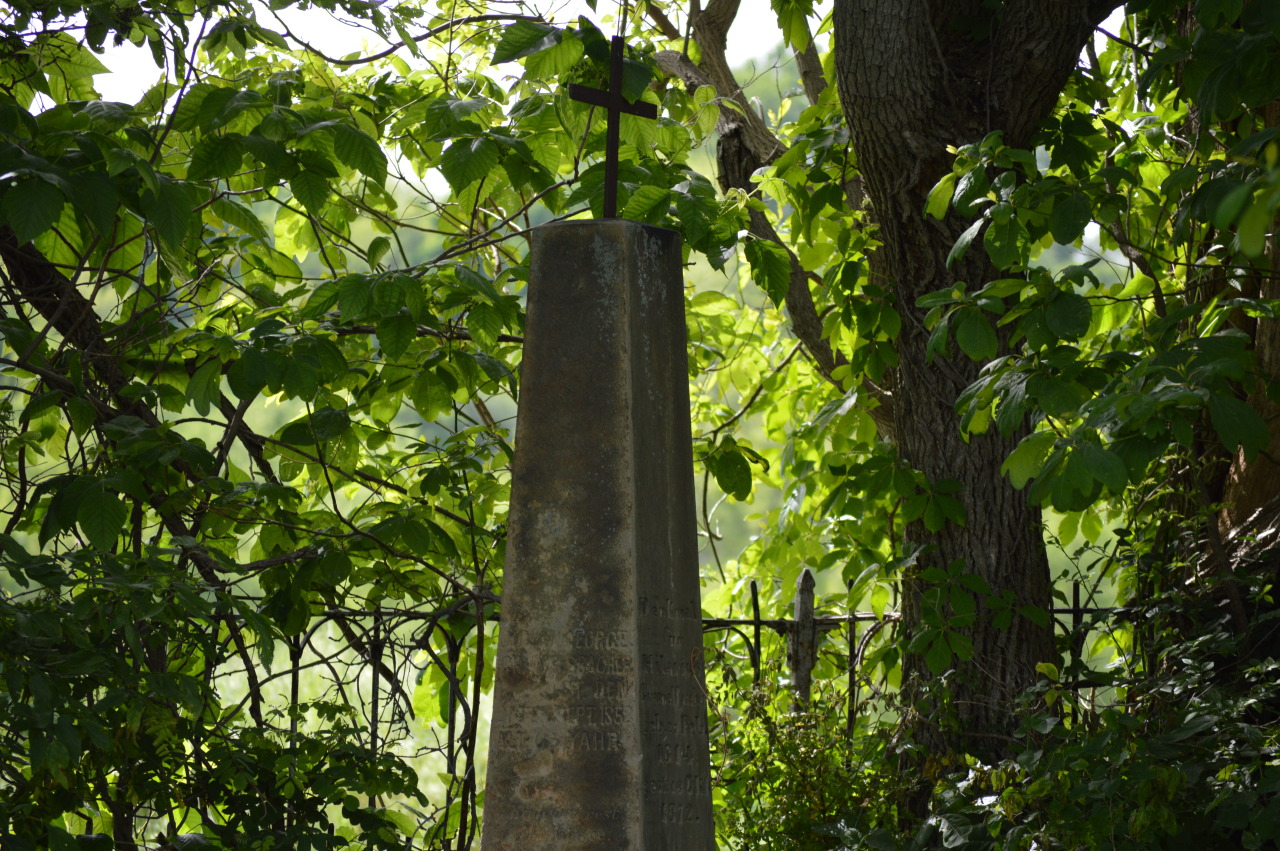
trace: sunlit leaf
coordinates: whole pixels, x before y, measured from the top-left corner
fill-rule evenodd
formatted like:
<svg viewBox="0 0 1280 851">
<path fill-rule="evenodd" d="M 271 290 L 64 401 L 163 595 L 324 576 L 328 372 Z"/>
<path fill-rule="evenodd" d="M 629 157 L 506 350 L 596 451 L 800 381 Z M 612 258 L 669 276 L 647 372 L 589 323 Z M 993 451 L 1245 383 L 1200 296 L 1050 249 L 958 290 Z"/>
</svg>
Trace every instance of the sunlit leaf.
<svg viewBox="0 0 1280 851">
<path fill-rule="evenodd" d="M 539 52 L 557 44 L 563 36 L 563 32 L 552 26 L 532 21 L 521 20 L 507 26 L 503 29 L 501 37 L 494 50 L 492 61 L 496 64 L 508 62 Z"/>
</svg>

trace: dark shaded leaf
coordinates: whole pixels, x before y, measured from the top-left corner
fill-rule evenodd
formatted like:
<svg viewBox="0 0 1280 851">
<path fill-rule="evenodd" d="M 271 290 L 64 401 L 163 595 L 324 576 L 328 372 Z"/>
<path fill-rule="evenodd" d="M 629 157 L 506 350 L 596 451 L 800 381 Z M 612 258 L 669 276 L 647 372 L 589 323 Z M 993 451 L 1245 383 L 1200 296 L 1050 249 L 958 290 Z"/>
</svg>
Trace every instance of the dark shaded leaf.
<svg viewBox="0 0 1280 851">
<path fill-rule="evenodd" d="M 294 196 L 311 215 L 320 216 L 329 197 L 329 183 L 325 178 L 311 171 L 302 171 L 289 181 L 290 188 Z"/>
<path fill-rule="evenodd" d="M 969 307 L 960 309 L 957 317 L 953 323 L 953 331 L 957 344 L 971 358 L 978 361 L 985 361 L 995 357 L 999 345 L 995 330 L 980 309 Z"/>
<path fill-rule="evenodd" d="M 58 188 L 41 179 L 27 179 L 12 186 L 4 195 L 2 206 L 5 217 L 20 243 L 29 242 L 50 229 L 58 220 L 64 201 L 64 196 Z"/>
<path fill-rule="evenodd" d="M 1252 407 L 1245 402 L 1234 397 L 1220 393 L 1213 393 L 1208 400 L 1208 407 L 1212 423 L 1222 440 L 1224 445 L 1233 450 L 1238 448 L 1244 451 L 1246 458 L 1251 458 L 1268 445 L 1270 441 L 1270 434 L 1265 421 Z"/>
<path fill-rule="evenodd" d="M 244 144 L 238 136 L 204 136 L 193 147 L 187 177 L 192 180 L 200 180 L 210 178 L 227 178 L 239 171 L 243 160 Z"/>
<path fill-rule="evenodd" d="M 790 284 L 790 259 L 785 249 L 775 243 L 765 240 L 754 239 L 746 242 L 744 248 L 747 260 L 751 267 L 752 279 L 770 298 L 779 307 L 783 306 Z"/>
<path fill-rule="evenodd" d="M 333 127 L 334 139 L 334 152 L 342 163 L 361 172 L 376 183 L 381 184 L 385 181 L 387 170 L 387 157 L 376 141 L 361 131 L 347 124 L 338 124 Z"/>
<path fill-rule="evenodd" d="M 406 310 L 382 319 L 377 323 L 376 331 L 380 347 L 385 357 L 391 360 L 396 360 L 406 351 L 416 338 L 417 334 L 417 324 Z"/>
<path fill-rule="evenodd" d="M 1063 198 L 1058 199 L 1049 217 L 1050 231 L 1055 241 L 1064 245 L 1069 245 L 1081 238 L 1092 216 L 1092 206 L 1088 197 L 1083 192 L 1075 192 Z"/>
<path fill-rule="evenodd" d="M 1046 304 L 1045 313 L 1046 323 L 1050 331 L 1060 339 L 1077 339 L 1088 331 L 1092 316 L 1092 310 L 1088 299 L 1074 292 L 1062 292 Z"/>
<path fill-rule="evenodd" d="M 95 548 L 106 551 L 112 550 L 128 515 L 128 508 L 117 495 L 108 491 L 101 483 L 95 482 L 81 492 L 76 514 L 76 519 L 82 531 Z"/>
<path fill-rule="evenodd" d="M 458 139 L 443 153 L 438 164 L 439 169 L 455 192 L 460 192 L 471 184 L 486 177 L 498 163 L 499 157 L 498 145 L 492 140 L 484 137 Z"/>
</svg>

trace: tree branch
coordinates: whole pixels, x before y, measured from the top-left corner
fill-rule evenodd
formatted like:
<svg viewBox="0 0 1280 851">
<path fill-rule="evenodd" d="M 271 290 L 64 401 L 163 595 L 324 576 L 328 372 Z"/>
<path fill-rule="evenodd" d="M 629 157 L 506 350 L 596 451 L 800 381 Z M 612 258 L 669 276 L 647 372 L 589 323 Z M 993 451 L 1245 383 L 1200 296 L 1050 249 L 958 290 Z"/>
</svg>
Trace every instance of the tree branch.
<svg viewBox="0 0 1280 851">
<path fill-rule="evenodd" d="M 749 211 L 749 232 L 753 237 L 773 242 L 786 250 L 789 260 L 789 281 L 785 304 L 794 332 L 803 345 L 820 374 L 842 393 L 847 392 L 842 383 L 834 378 L 834 369 L 848 361 L 833 350 L 823 335 L 822 323 L 814 304 L 806 271 L 793 251 L 780 237 L 764 213 L 754 209 Z M 721 102 L 718 128 L 717 161 L 719 182 L 722 190 L 738 189 L 750 195 L 758 195 L 758 187 L 751 182 L 751 176 L 766 163 L 758 153 L 762 149 L 784 153 L 786 148 L 770 133 L 771 143 L 761 147 L 751 142 L 750 118 L 760 118 L 748 110 L 745 114 Z M 660 51 L 654 56 L 661 70 L 681 79 L 689 90 L 712 83 L 703 71 L 682 54 L 674 51 Z M 863 389 L 880 403 L 871 413 L 882 434 L 887 437 L 893 435 L 893 409 L 891 395 L 884 390 L 864 381 Z M 717 85 L 717 91 L 723 99 L 725 94 Z M 708 50 L 703 46 L 704 64 Z"/>
<path fill-rule="evenodd" d="M 705 10 L 694 18 L 692 26 L 693 34 L 702 53 L 700 69 L 720 96 L 735 101 L 743 109 L 739 118 L 747 145 L 762 164 L 769 164 L 787 149 L 768 128 L 761 117 L 753 110 L 730 68 L 725 54 L 728 30 L 734 21 L 739 7 L 739 0 L 712 0 Z"/>
</svg>

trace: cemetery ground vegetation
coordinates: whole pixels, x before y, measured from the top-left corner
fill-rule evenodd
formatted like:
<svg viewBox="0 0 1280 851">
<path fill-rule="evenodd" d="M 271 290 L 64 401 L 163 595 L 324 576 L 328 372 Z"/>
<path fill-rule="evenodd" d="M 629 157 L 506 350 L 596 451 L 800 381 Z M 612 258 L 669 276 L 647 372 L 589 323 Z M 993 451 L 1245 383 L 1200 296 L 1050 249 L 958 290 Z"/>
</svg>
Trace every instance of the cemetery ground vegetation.
<svg viewBox="0 0 1280 851">
<path fill-rule="evenodd" d="M 803 569 L 817 576 L 820 613 L 896 617 L 823 632 L 811 696 L 792 695 L 782 636 L 707 633 L 717 830 L 724 848 L 1025 848 L 1270 847 L 1278 841 L 1277 550 L 1280 142 L 1280 6 L 1261 0 L 1013 0 L 773 2 L 766 24 L 777 27 L 785 61 L 750 97 L 724 55 L 739 9 L 736 0 L 557 10 L 534 3 L 179 0 L 16 1 L 0 9 L 0 825 L 5 848 L 475 848 L 483 806 L 484 730 L 498 624 L 529 228 L 554 218 L 600 214 L 604 116 L 567 96 L 568 84 L 603 85 L 612 28 L 625 22 L 624 95 L 657 105 L 658 120 L 622 119 L 621 216 L 680 230 L 690 265 L 687 305 L 707 616 L 749 617 L 754 578 L 765 618 L 784 618 Z M 128 44 L 152 58 L 151 83 L 125 102 L 101 98 L 95 82 Z M 334 19 L 344 35 L 323 39 L 318 21 Z M 752 532 L 733 547 L 730 516 Z"/>
</svg>

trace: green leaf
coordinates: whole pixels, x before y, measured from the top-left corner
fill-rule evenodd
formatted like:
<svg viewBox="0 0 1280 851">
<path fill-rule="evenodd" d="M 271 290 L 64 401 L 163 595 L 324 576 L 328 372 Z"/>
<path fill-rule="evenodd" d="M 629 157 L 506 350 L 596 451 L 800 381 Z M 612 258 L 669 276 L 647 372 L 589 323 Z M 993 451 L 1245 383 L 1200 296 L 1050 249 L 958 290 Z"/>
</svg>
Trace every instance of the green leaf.
<svg viewBox="0 0 1280 851">
<path fill-rule="evenodd" d="M 736 313 L 740 308 L 738 302 L 722 293 L 714 291 L 704 291 L 693 296 L 689 303 L 689 312 L 706 316 L 712 316 Z"/>
<path fill-rule="evenodd" d="M 627 101 L 634 103 L 640 100 L 653 77 L 653 71 L 649 66 L 641 62 L 628 58 L 624 58 L 621 89 L 622 95 Z"/>
<path fill-rule="evenodd" d="M 646 221 L 651 210 L 658 208 L 658 212 L 665 212 L 670 195 L 670 191 L 659 186 L 647 185 L 640 185 L 630 196 L 622 213 L 622 218 L 638 221 Z"/>
<path fill-rule="evenodd" d="M 563 38 L 558 42 L 525 57 L 524 63 L 526 80 L 539 81 L 556 77 L 570 72 L 584 55 L 584 44 L 580 38 Z"/>
<path fill-rule="evenodd" d="M 376 141 L 361 131 L 347 124 L 338 124 L 333 127 L 334 139 L 334 152 L 340 161 L 347 166 L 358 170 L 379 185 L 385 181 L 387 170 L 387 159 L 385 153 Z"/>
<path fill-rule="evenodd" d="M 709 85 L 697 86 L 692 99 L 697 108 L 695 121 L 700 136 L 705 137 L 712 133 L 717 125 L 720 113 L 716 101 L 718 94 L 714 87 Z"/>
<path fill-rule="evenodd" d="M 66 409 L 71 422 L 74 433 L 83 436 L 97 420 L 97 409 L 87 400 L 77 397 L 66 400 Z"/>
<path fill-rule="evenodd" d="M 115 186 L 105 172 L 99 171 L 77 173 L 73 185 L 72 202 L 76 211 L 90 223 L 100 236 L 107 237 L 111 235 L 115 225 L 119 199 Z"/>
<path fill-rule="evenodd" d="M 389 252 L 391 245 L 389 238 L 382 236 L 378 236 L 371 240 L 366 251 L 366 258 L 368 265 L 372 268 L 376 267 L 384 256 Z"/>
<path fill-rule="evenodd" d="M 745 254 L 751 269 L 752 280 L 763 290 L 778 307 L 783 306 L 790 286 L 790 259 L 786 249 L 769 240 L 752 239 L 746 242 L 744 248 Z"/>
<path fill-rule="evenodd" d="M 1081 446 L 1081 451 L 1090 473 L 1114 493 L 1118 494 L 1122 492 L 1128 483 L 1128 471 L 1120 457 L 1097 444 L 1086 442 Z"/>
<path fill-rule="evenodd" d="M 1061 292 L 1045 305 L 1045 313 L 1046 323 L 1050 331 L 1060 339 L 1076 339 L 1087 333 L 1092 317 L 1092 309 L 1088 299 L 1074 292 Z"/>
<path fill-rule="evenodd" d="M 501 312 L 494 306 L 482 301 L 476 301 L 466 315 L 466 326 L 474 341 L 481 349 L 490 350 L 496 347 L 498 334 L 502 331 L 503 321 Z"/>
<path fill-rule="evenodd" d="M 878 851 L 899 851 L 901 844 L 895 836 L 887 828 L 878 828 L 865 835 L 862 841 L 865 845 Z"/>
<path fill-rule="evenodd" d="M 428 423 L 437 419 L 443 414 L 452 410 L 452 396 L 448 388 L 433 370 L 424 369 L 419 372 L 409 390 L 409 396 L 420 417 Z"/>
<path fill-rule="evenodd" d="M 77 521 L 82 531 L 95 548 L 106 551 L 114 549 L 117 540 L 128 514 L 128 508 L 118 496 L 110 492 L 99 482 L 95 482 L 84 490 L 81 494 L 76 516 Z"/>
<path fill-rule="evenodd" d="M 75 838 L 67 831 L 61 827 L 53 825 L 49 825 L 47 829 L 47 835 L 48 839 L 47 844 L 49 851 L 80 851 Z"/>
<path fill-rule="evenodd" d="M 1058 199 L 1049 217 L 1050 232 L 1058 244 L 1069 245 L 1081 238 L 1087 225 L 1092 219 L 1092 206 L 1088 197 L 1083 192 L 1075 192 L 1063 198 Z"/>
<path fill-rule="evenodd" d="M 1043 608 L 1038 606 L 1020 606 L 1016 608 L 1017 614 L 1029 620 L 1036 625 L 1042 627 L 1048 627 L 1051 621 L 1051 614 Z"/>
<path fill-rule="evenodd" d="M 1002 475 L 1008 475 L 1013 486 L 1017 489 L 1022 489 L 1030 479 L 1040 474 L 1045 459 L 1057 440 L 1057 436 L 1052 432 L 1036 432 L 1024 438 L 1003 463 L 1000 471 Z"/>
<path fill-rule="evenodd" d="M 303 170 L 288 182 L 295 199 L 299 201 L 309 214 L 317 217 L 321 215 L 328 200 L 330 188 L 328 180 L 315 172 Z"/>
<path fill-rule="evenodd" d="M 382 319 L 377 323 L 376 332 L 381 350 L 386 358 L 393 361 L 398 359 L 408 348 L 417 337 L 417 324 L 406 310 Z"/>
<path fill-rule="evenodd" d="M 374 288 L 371 279 L 360 275 L 349 275 L 338 280 L 338 303 L 340 312 L 344 320 L 350 321 L 360 319 L 365 317 L 372 303 Z"/>
<path fill-rule="evenodd" d="M 749 463 L 730 438 L 726 438 L 719 448 L 705 459 L 705 463 L 722 492 L 738 501 L 743 501 L 750 497 L 752 486 L 752 476 Z"/>
<path fill-rule="evenodd" d="M 991 187 L 984 167 L 974 167 L 965 173 L 957 183 L 953 201 L 956 210 L 961 216 L 968 217 L 976 215 L 983 205 L 991 202 L 990 193 Z"/>
<path fill-rule="evenodd" d="M 187 178 L 193 180 L 200 180 L 212 178 L 229 178 L 240 170 L 245 149 L 242 140 L 236 136 L 221 137 L 212 135 L 201 138 L 192 149 Z"/>
<path fill-rule="evenodd" d="M 1055 374 L 1037 373 L 1029 378 L 1026 385 L 1027 393 L 1034 397 L 1043 411 L 1051 416 L 1064 416 L 1075 412 L 1086 397 L 1084 390 L 1075 382 L 1062 378 Z"/>
<path fill-rule="evenodd" d="M 350 419 L 347 411 L 330 408 L 314 411 L 310 419 L 310 428 L 318 441 L 327 441 L 337 437 L 349 429 L 350 425 Z"/>
<path fill-rule="evenodd" d="M 51 229 L 58 220 L 64 203 L 63 193 L 56 187 L 41 179 L 27 179 L 12 186 L 4 195 L 2 204 L 5 218 L 13 230 L 20 244 L 28 242 Z"/>
<path fill-rule="evenodd" d="M 256 349 L 247 349 L 241 355 L 229 368 L 227 378 L 229 389 L 241 400 L 252 399 L 270 384 L 276 384 L 280 379 L 280 371 L 277 365 L 268 354 Z"/>
<path fill-rule="evenodd" d="M 1241 218 L 1237 231 L 1241 252 L 1252 258 L 1259 258 L 1264 254 L 1266 243 L 1266 234 L 1274 219 L 1269 208 L 1262 197 L 1255 197 L 1249 207 Z"/>
<path fill-rule="evenodd" d="M 494 64 L 509 62 L 534 54 L 551 47 L 560 42 L 564 32 L 552 26 L 531 21 L 522 20 L 505 27 L 494 52 L 492 60 Z"/>
<path fill-rule="evenodd" d="M 976 361 L 987 361 L 995 357 L 998 347 L 998 340 L 995 330 L 979 308 L 966 307 L 959 309 L 953 332 L 957 343 L 964 352 Z"/>
<path fill-rule="evenodd" d="M 143 205 L 148 221 L 152 224 L 159 239 L 171 249 L 176 251 L 181 248 L 194 218 L 195 197 L 189 185 L 159 175 L 156 195 L 146 194 L 143 199 Z"/>
<path fill-rule="evenodd" d="M 218 359 L 212 358 L 201 365 L 191 377 L 188 382 L 186 397 L 195 407 L 201 416 L 207 416 L 212 406 L 219 400 L 222 365 Z"/>
<path fill-rule="evenodd" d="M 952 662 L 952 649 L 944 634 L 940 633 L 930 645 L 925 654 L 925 659 L 928 667 L 933 674 L 940 675 L 945 672 Z"/>
<path fill-rule="evenodd" d="M 1265 420 L 1247 403 L 1234 397 L 1220 393 L 1215 393 L 1209 396 L 1208 407 L 1212 424 L 1222 439 L 1224 445 L 1233 450 L 1240 448 L 1248 459 L 1252 459 L 1260 450 L 1266 449 L 1270 441 L 1270 434 Z"/>
<path fill-rule="evenodd" d="M 964 633 L 956 631 L 950 631 L 946 633 L 948 643 L 956 658 L 962 661 L 970 661 L 973 657 L 973 646 L 971 641 Z"/>
<path fill-rule="evenodd" d="M 459 192 L 473 183 L 486 177 L 499 162 L 499 146 L 491 139 L 484 137 L 456 139 L 442 155 L 438 164 L 440 171 L 455 192 Z"/>
<path fill-rule="evenodd" d="M 260 219 L 249 208 L 237 201 L 223 196 L 215 199 L 211 205 L 212 212 L 226 224 L 239 229 L 262 241 L 267 241 L 269 237 L 266 227 Z"/>
<path fill-rule="evenodd" d="M 950 206 L 958 176 L 954 171 L 945 175 L 931 190 L 926 202 L 925 213 L 936 219 L 941 219 L 945 217 L 947 210 Z"/>
<path fill-rule="evenodd" d="M 1009 269 L 1026 262 L 1026 258 L 1028 233 L 1015 216 L 1002 219 L 994 217 L 984 237 L 984 246 L 992 262 L 1000 269 Z"/>
<path fill-rule="evenodd" d="M 964 255 L 980 231 L 987 220 L 980 217 L 964 231 L 956 241 L 949 253 L 946 262 L 948 269 L 954 261 Z"/>
</svg>

